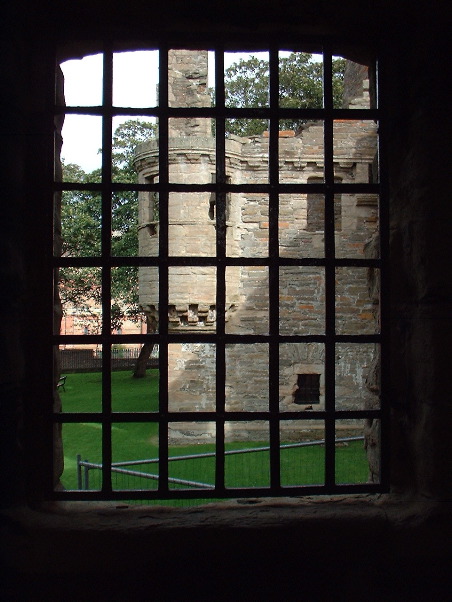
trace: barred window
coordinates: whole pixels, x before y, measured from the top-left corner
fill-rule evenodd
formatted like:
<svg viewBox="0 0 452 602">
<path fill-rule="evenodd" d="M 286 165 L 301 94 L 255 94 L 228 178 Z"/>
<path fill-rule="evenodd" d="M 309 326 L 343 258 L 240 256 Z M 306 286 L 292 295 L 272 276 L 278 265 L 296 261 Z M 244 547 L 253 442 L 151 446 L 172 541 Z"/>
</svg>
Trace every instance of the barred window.
<svg viewBox="0 0 452 602">
<path fill-rule="evenodd" d="M 262 48 L 237 54 L 239 49 L 161 47 L 134 55 L 144 61 L 141 71 L 120 71 L 127 54 L 108 47 L 97 57 L 98 85 L 86 101 L 55 102 L 55 116 L 65 115 L 66 128 L 88 126 L 92 134 L 85 142 L 85 154 L 92 145 L 94 162 L 84 170 L 64 160 L 62 178 L 55 178 L 55 282 L 65 318 L 71 315 L 71 332 L 57 326 L 53 336 L 57 357 L 55 378 L 66 375 L 65 390 L 58 389 L 53 416 L 56 464 L 62 443 L 65 462 L 61 483 L 51 494 L 55 499 L 123 500 L 187 505 L 213 499 L 383 491 L 387 486 L 384 439 L 386 430 L 380 366 L 385 332 L 380 284 L 384 274 L 386 222 L 379 164 L 380 111 L 370 91 L 369 80 L 376 81 L 376 64 L 352 63 L 325 43 L 306 54 L 299 43 L 291 49 Z M 317 95 L 287 87 L 299 65 L 309 72 L 308 80 L 319 87 Z M 370 432 L 379 449 L 377 469 L 368 467 L 366 439 Z M 240 88 L 237 65 L 256 83 L 254 96 Z M 85 359 L 76 369 L 65 362 L 67 348 Z M 147 87 L 143 101 L 137 92 L 144 81 Z M 123 100 L 126 88 L 137 96 Z"/>
<path fill-rule="evenodd" d="M 320 403 L 320 374 L 299 374 L 297 378 L 297 387 L 294 393 L 294 403 L 301 404 L 305 404 L 309 403 L 314 404 Z"/>
</svg>

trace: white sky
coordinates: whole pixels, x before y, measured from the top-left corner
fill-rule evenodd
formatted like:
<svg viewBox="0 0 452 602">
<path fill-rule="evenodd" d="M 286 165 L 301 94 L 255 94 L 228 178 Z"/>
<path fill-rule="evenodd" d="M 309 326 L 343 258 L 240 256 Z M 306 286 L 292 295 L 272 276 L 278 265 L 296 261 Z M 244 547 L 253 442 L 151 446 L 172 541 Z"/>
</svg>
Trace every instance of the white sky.
<svg viewBox="0 0 452 602">
<path fill-rule="evenodd" d="M 151 107 L 156 105 L 156 88 L 158 80 L 158 51 L 137 51 L 114 54 L 113 67 L 113 105 L 117 107 Z M 98 152 L 101 146 L 102 133 L 101 118 L 97 116 L 66 115 L 63 131 L 63 141 L 62 156 L 65 162 L 79 164 L 87 173 L 101 166 L 101 156 Z M 102 102 L 102 55 L 92 55 L 79 60 L 70 60 L 61 65 L 65 79 L 65 96 L 67 106 L 100 106 Z M 249 58 L 250 54 L 244 53 L 225 53 L 225 68 L 243 58 Z M 214 87 L 213 53 L 209 53 L 209 86 Z M 130 118 L 126 116 L 113 118 L 113 131 L 122 122 Z M 260 58 L 268 58 L 268 53 L 252 53 Z M 149 117 L 142 118 L 150 121 Z"/>
</svg>

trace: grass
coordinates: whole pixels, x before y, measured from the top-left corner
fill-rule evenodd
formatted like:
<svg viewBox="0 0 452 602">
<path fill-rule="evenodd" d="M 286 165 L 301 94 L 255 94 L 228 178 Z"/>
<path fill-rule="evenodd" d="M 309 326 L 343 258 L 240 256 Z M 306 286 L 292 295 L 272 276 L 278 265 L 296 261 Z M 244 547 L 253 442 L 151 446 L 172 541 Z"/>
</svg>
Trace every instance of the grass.
<svg viewBox="0 0 452 602">
<path fill-rule="evenodd" d="M 77 488 L 76 457 L 79 453 L 82 458 L 94 463 L 102 463 L 102 428 L 100 423 L 68 423 L 63 425 L 63 439 L 65 462 L 65 468 L 62 479 L 63 485 L 69 489 Z M 112 411 L 133 412 L 158 410 L 158 370 L 150 370 L 144 379 L 133 379 L 129 371 L 112 372 Z M 112 450 L 114 462 L 154 457 L 158 455 L 157 437 L 158 427 L 153 423 L 119 423 L 112 426 Z M 66 381 L 65 392 L 61 393 L 64 412 L 101 412 L 102 386 L 102 373 L 77 373 L 69 375 Z"/>
<path fill-rule="evenodd" d="M 86 422 L 82 423 L 64 423 L 63 428 L 63 437 L 65 464 L 62 482 L 67 489 L 77 489 L 77 475 L 76 458 L 79 453 L 83 459 L 97 464 L 102 462 L 102 426 L 97 423 Z M 112 372 L 112 403 L 113 411 L 129 412 L 154 411 L 158 410 L 158 370 L 150 370 L 144 379 L 133 379 L 129 371 Z M 158 423 L 113 423 L 112 430 L 112 450 L 113 462 L 158 458 Z M 317 445 L 311 447 L 283 449 L 281 453 L 281 481 L 284 486 L 297 485 L 324 484 L 324 446 Z M 227 455 L 225 461 L 225 479 L 227 487 L 265 487 L 269 485 L 269 451 L 233 455 Z M 64 412 L 101 412 L 102 379 L 100 373 L 69 374 L 66 382 L 65 391 L 61 393 Z M 367 482 L 368 466 L 361 440 L 336 449 L 336 483 Z M 213 484 L 215 480 L 215 457 L 169 462 L 170 477 Z M 155 489 L 158 481 L 119 474 L 114 476 L 114 487 L 120 489 Z M 170 446 L 169 456 L 191 455 L 216 451 L 214 443 L 177 446 Z M 265 446 L 268 442 L 226 443 L 226 450 Z M 158 475 L 158 463 L 124 468 Z M 100 470 L 90 470 L 90 489 L 100 488 Z M 181 486 L 174 484 L 169 486 L 176 488 Z"/>
</svg>

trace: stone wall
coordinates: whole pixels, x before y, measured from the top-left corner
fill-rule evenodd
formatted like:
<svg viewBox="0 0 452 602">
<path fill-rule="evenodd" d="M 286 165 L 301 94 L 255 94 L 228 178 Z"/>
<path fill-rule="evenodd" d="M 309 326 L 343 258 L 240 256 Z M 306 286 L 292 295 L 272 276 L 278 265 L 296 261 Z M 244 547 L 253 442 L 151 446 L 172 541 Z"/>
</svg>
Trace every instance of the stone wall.
<svg viewBox="0 0 452 602">
<path fill-rule="evenodd" d="M 216 327 L 215 268 L 183 266 L 169 268 L 169 304 L 168 325 L 171 332 L 213 332 Z M 280 267 L 280 334 L 323 334 L 325 330 L 325 268 L 311 267 Z M 181 257 L 215 257 L 215 194 L 205 193 L 170 193 L 168 201 L 169 227 L 169 254 Z M 169 404 L 172 411 L 214 409 L 215 391 L 213 345 L 170 345 L 169 354 Z M 226 334 L 268 334 L 269 322 L 268 266 L 239 266 L 226 268 Z M 324 257 L 324 199 L 321 194 L 282 194 L 280 200 L 279 231 L 281 257 Z M 266 344 L 246 345 L 228 345 L 226 356 L 226 407 L 240 411 L 268 410 L 268 349 Z M 227 252 L 230 257 L 268 257 L 269 231 L 269 204 L 265 193 L 227 193 Z M 334 180 L 339 183 L 369 183 L 377 144 L 376 124 L 369 120 L 335 120 L 333 128 Z M 209 184 L 215 181 L 215 141 L 209 129 L 203 137 L 190 121 L 181 118 L 177 131 L 170 128 L 169 151 L 169 182 L 188 184 Z M 324 179 L 324 135 L 322 122 L 305 123 L 298 132 L 281 130 L 279 142 L 279 175 L 281 183 L 322 183 Z M 364 246 L 377 229 L 378 198 L 352 194 L 335 194 L 336 256 L 348 258 L 363 257 Z M 336 318 L 338 334 L 373 334 L 376 330 L 373 302 L 368 293 L 367 268 L 337 268 Z M 372 346 L 343 345 L 337 347 L 336 382 L 337 407 L 341 409 L 363 409 L 366 399 L 376 395 L 365 387 L 366 374 L 377 352 Z M 171 51 L 169 59 L 170 102 L 174 106 L 208 106 L 205 79 L 207 75 L 207 53 Z M 268 184 L 268 131 L 260 136 L 244 137 L 232 136 L 226 140 L 226 175 L 230 184 Z M 311 404 L 295 405 L 294 398 L 299 374 L 318 374 L 322 382 L 319 407 L 324 408 L 324 345 L 284 345 L 281 352 L 280 401 L 282 411 L 306 409 Z M 139 254 L 158 257 L 159 225 L 155 219 L 157 198 L 155 193 L 140 193 Z M 157 268 L 139 268 L 140 305 L 157 321 L 159 296 Z M 158 141 L 150 140 L 136 148 L 135 165 L 142 183 L 158 181 Z M 349 103 L 369 107 L 367 68 L 361 65 L 351 69 Z M 208 426 L 179 424 L 170 430 L 172 441 L 183 440 L 183 433 L 205 439 Z M 237 423 L 226 432 L 229 438 L 263 437 L 260 427 Z"/>
<path fill-rule="evenodd" d="M 170 50 L 168 54 L 168 102 L 170 107 L 205 107 L 210 106 L 211 102 L 207 87 L 208 65 L 208 51 Z M 181 118 L 169 120 L 169 138 L 181 136 L 211 136 L 211 120 L 202 118 Z"/>
</svg>

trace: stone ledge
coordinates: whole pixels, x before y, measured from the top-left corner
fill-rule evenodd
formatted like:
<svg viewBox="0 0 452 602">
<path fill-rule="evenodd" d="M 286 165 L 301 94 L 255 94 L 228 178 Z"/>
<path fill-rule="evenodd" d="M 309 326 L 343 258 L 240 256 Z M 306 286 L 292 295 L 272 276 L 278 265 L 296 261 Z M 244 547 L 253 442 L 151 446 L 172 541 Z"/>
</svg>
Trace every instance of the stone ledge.
<svg viewBox="0 0 452 602">
<path fill-rule="evenodd" d="M 391 558 L 445 558 L 451 545 L 450 520 L 451 503 L 398 498 L 390 495 L 376 496 L 361 495 L 297 499 L 292 498 L 232 501 L 225 504 L 208 504 L 202 507 L 175 509 L 164 507 L 132 507 L 119 503 L 46 503 L 37 511 L 23 506 L 2 513 L 6 565 L 16 572 L 47 571 L 51 573 L 92 570 L 101 556 L 103 566 L 108 566 L 108 571 L 134 569 L 155 559 L 187 554 L 216 550 L 223 554 L 229 549 L 236 549 L 240 555 L 247 546 L 261 554 L 288 554 L 288 550 L 309 549 L 309 558 L 335 557 L 342 553 L 358 559 L 369 552 L 384 557 L 386 562 Z"/>
</svg>

